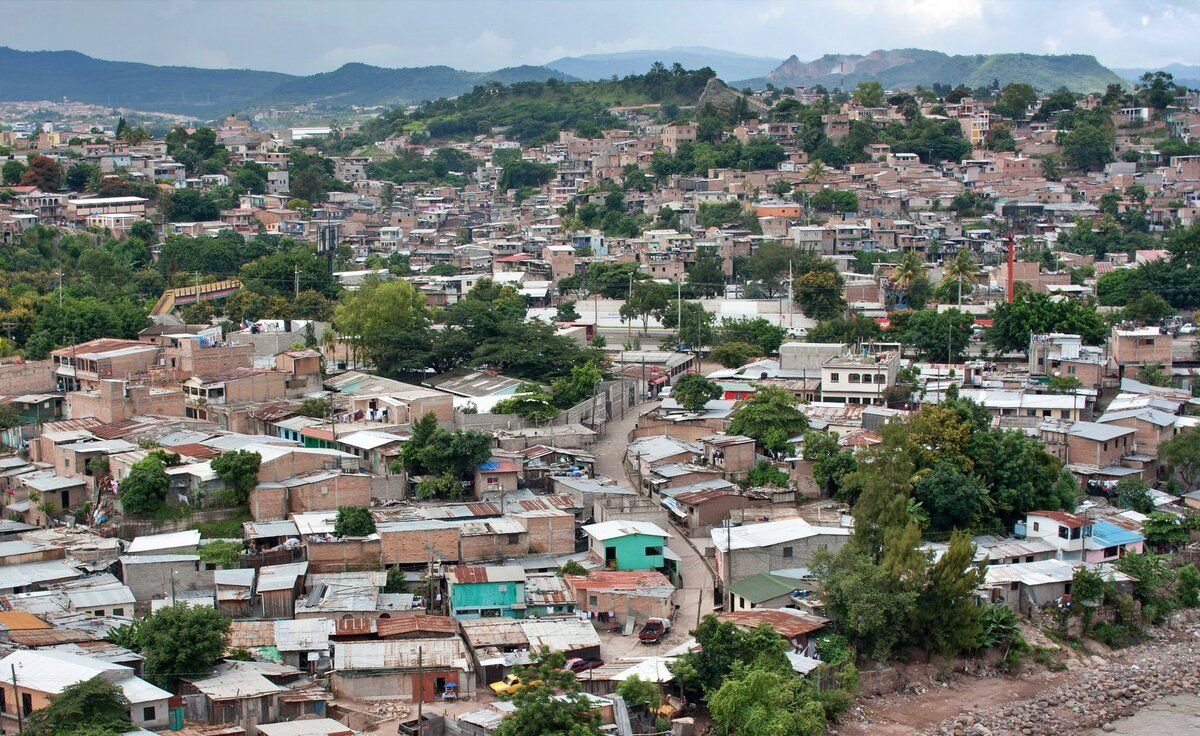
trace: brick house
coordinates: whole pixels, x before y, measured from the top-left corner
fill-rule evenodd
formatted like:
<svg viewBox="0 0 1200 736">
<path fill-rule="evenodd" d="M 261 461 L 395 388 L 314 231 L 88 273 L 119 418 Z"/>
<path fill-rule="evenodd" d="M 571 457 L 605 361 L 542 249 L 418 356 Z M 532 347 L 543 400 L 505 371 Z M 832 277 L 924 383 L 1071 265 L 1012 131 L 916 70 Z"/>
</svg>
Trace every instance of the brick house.
<svg viewBox="0 0 1200 736">
<path fill-rule="evenodd" d="M 624 622 L 628 617 L 643 621 L 649 618 L 672 618 L 675 610 L 675 588 L 666 576 L 656 570 L 640 571 L 599 570 L 591 572 L 586 576 L 564 576 L 575 599 L 576 609 L 602 621 Z"/>
</svg>

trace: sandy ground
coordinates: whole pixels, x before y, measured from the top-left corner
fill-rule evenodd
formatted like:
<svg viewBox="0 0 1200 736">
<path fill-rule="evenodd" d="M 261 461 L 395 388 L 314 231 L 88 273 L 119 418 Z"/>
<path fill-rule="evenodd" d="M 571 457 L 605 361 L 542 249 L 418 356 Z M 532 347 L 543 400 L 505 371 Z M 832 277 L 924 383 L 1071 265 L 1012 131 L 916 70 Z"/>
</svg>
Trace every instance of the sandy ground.
<svg viewBox="0 0 1200 736">
<path fill-rule="evenodd" d="M 1193 695 L 1177 695 L 1168 697 L 1147 706 L 1131 717 L 1114 723 L 1115 730 L 1107 732 L 1097 729 L 1087 731 L 1083 736 L 1100 736 L 1109 733 L 1119 736 L 1140 736 L 1155 735 L 1170 736 L 1188 734 L 1200 734 L 1200 697 Z"/>
<path fill-rule="evenodd" d="M 1065 680 L 1070 674 L 1043 672 L 1020 678 L 996 678 L 970 679 L 944 685 L 932 685 L 923 693 L 886 696 L 860 701 L 860 706 L 847 715 L 845 721 L 858 721 L 865 718 L 866 722 L 848 723 L 836 727 L 831 731 L 844 736 L 898 736 L 912 734 L 958 715 L 966 710 L 994 706 L 1031 697 Z"/>
</svg>

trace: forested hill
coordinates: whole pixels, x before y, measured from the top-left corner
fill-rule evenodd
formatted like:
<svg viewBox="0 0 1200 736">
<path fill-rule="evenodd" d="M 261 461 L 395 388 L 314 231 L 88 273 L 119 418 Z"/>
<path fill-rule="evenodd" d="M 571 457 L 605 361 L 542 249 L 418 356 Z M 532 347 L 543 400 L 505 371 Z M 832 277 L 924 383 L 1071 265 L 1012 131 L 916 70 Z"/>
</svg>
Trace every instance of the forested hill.
<svg viewBox="0 0 1200 736">
<path fill-rule="evenodd" d="M 285 74 L 248 70 L 210 69 L 156 66 L 146 64 L 101 60 L 73 51 L 22 51 L 0 46 L 0 101 L 66 100 L 95 104 L 206 117 L 225 114 L 242 108 L 279 85 L 295 78 Z"/>
<path fill-rule="evenodd" d="M 454 99 L 440 99 L 422 104 L 413 111 L 396 108 L 364 123 L 360 130 L 330 144 L 332 152 L 345 152 L 403 131 L 418 133 L 437 140 L 463 138 L 486 133 L 498 127 L 506 128 L 507 135 L 527 144 L 556 140 L 559 130 L 572 130 L 584 137 L 598 137 L 603 128 L 620 127 L 621 121 L 608 111 L 611 107 L 660 104 L 664 118 L 669 120 L 679 107 L 696 105 L 714 73 L 711 69 L 687 70 L 656 65 L 648 74 L 630 76 L 617 80 L 566 83 L 553 78 L 544 82 L 525 81 L 508 85 L 490 82 Z"/>
<path fill-rule="evenodd" d="M 1023 54 L 956 55 L 919 49 L 876 50 L 866 55 L 827 55 L 809 62 L 804 62 L 793 56 L 761 80 L 747 80 L 753 83 L 811 87 L 819 84 L 831 88 L 842 87 L 848 89 L 863 81 L 877 81 L 886 88 L 910 87 L 938 83 L 975 87 L 991 85 L 995 80 L 1002 86 L 1011 82 L 1027 83 L 1042 91 L 1050 91 L 1063 87 L 1076 92 L 1103 92 L 1108 84 L 1128 85 L 1125 80 L 1089 55 L 1045 55 Z"/>
<path fill-rule="evenodd" d="M 207 119 L 275 104 L 299 105 L 313 103 L 330 108 L 413 103 L 467 93 L 475 86 L 489 82 L 511 83 L 528 80 L 573 79 L 564 73 L 543 67 L 525 66 L 486 72 L 467 72 L 444 66 L 396 69 L 349 63 L 332 72 L 303 76 L 260 71 L 158 66 L 96 59 L 74 51 L 21 51 L 0 46 L 0 101 L 66 100 L 155 112 L 175 113 Z"/>
</svg>

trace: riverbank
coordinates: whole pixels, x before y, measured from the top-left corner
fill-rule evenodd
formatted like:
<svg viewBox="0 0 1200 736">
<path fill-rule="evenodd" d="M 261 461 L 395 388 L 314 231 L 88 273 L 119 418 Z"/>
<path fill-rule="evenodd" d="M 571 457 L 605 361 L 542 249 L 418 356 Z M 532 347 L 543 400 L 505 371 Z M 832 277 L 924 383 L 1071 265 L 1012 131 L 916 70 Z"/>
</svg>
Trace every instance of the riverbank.
<svg viewBox="0 0 1200 736">
<path fill-rule="evenodd" d="M 1132 716 L 1110 724 L 1110 729 L 1093 729 L 1086 732 L 1084 736 L 1144 736 L 1148 734 L 1200 734 L 1200 697 L 1188 694 L 1167 697 L 1144 708 Z"/>
<path fill-rule="evenodd" d="M 1138 646 L 1115 652 L 1103 663 L 1093 658 L 1091 666 L 1076 669 L 1078 675 L 1028 698 L 999 706 L 968 711 L 922 732 L 928 736 L 1021 736 L 1097 733 L 1139 733 L 1197 733 L 1176 725 L 1196 716 L 1194 710 L 1180 709 L 1176 700 L 1196 702 L 1196 696 L 1200 691 L 1200 617 L 1192 611 L 1175 615 L 1168 624 L 1154 632 L 1154 639 Z M 1148 722 L 1159 721 L 1173 725 L 1161 729 L 1143 729 L 1134 714 Z"/>
</svg>

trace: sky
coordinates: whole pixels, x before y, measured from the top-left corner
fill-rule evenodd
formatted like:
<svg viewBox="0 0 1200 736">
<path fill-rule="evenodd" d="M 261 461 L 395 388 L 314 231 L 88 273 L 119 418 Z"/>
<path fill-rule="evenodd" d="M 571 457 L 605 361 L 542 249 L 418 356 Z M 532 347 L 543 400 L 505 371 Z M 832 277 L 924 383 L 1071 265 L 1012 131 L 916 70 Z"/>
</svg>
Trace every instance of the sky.
<svg viewBox="0 0 1200 736">
<path fill-rule="evenodd" d="M 0 44 L 23 50 L 76 50 L 102 59 L 217 68 L 248 68 L 302 74 L 330 71 L 350 61 L 392 67 L 444 64 L 473 72 L 523 64 L 542 64 L 563 56 L 682 46 L 706 46 L 753 55 L 810 60 L 827 53 L 865 53 L 871 50 L 914 47 L 959 54 L 1010 52 L 1091 54 L 1110 67 L 1157 67 L 1173 63 L 1200 64 L 1200 0 L 556 0 L 494 2 L 490 0 L 93 0 L 0 0 Z"/>
</svg>

